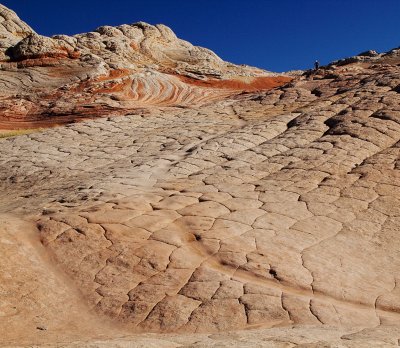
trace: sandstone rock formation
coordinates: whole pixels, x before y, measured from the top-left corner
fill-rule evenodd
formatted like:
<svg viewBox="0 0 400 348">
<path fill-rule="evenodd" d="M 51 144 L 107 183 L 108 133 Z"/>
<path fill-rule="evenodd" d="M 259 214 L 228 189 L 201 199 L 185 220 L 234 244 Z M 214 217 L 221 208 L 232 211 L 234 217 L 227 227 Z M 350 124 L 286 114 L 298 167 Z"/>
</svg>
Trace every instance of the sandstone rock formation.
<svg viewBox="0 0 400 348">
<path fill-rule="evenodd" d="M 72 37 L 41 38 L 30 33 L 11 50 L 30 59 L 4 62 L 0 77 L 13 91 L 2 110 L 2 125 L 45 120 L 48 125 L 72 107 L 91 120 L 0 140 L 0 264 L 0 331 L 4 346 L 21 346 L 110 347 L 154 346 L 165 347 L 397 347 L 400 337 L 400 293 L 399 289 L 400 249 L 400 63 L 399 50 L 352 61 L 296 76 L 287 84 L 270 90 L 239 92 L 243 86 L 240 82 L 246 74 L 269 81 L 266 73 L 246 67 L 230 66 L 208 51 L 178 40 L 167 28 L 140 23 L 132 26 L 102 27 L 95 32 Z M 144 66 L 120 65 L 114 55 L 123 56 L 132 41 L 141 46 L 135 53 Z M 119 108 L 125 109 L 125 117 L 109 117 Z M 12 118 L 11 111 L 25 108 L 26 114 Z M 53 87 L 57 102 L 46 99 Z M 39 107 L 34 96 L 41 95 L 44 101 Z M 32 39 L 44 45 L 29 46 Z M 72 81 L 72 70 L 81 78 Z M 50 73 L 55 78 L 42 84 Z M 107 89 L 97 94 L 96 85 Z M 131 56 L 122 62 L 134 61 Z"/>
<path fill-rule="evenodd" d="M 170 28 L 163 25 L 153 26 L 143 22 L 115 27 L 103 26 L 92 32 L 72 36 L 58 35 L 49 38 L 37 34 L 17 17 L 13 12 L 0 5 L 1 32 L 0 59 L 0 80 L 2 88 L 0 95 L 0 129 L 36 127 L 67 123 L 82 118 L 101 116 L 105 114 L 122 115 L 143 107 L 156 105 L 197 106 L 248 90 L 269 89 L 287 82 L 290 78 L 269 73 L 260 69 L 244 66 L 239 66 L 225 62 L 210 50 L 195 46 L 177 38 Z"/>
<path fill-rule="evenodd" d="M 15 45 L 23 39 L 31 35 L 35 33 L 28 25 L 18 18 L 18 16 L 11 10 L 0 4 L 0 60 L 4 61 L 7 57 L 7 50 Z"/>
</svg>

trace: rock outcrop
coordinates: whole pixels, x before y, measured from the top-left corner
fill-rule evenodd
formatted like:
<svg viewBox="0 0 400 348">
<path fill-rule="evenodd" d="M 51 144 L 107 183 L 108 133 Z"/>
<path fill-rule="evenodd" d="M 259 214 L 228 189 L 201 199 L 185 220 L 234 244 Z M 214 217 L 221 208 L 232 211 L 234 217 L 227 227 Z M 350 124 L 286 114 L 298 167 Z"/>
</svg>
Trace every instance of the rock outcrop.
<svg viewBox="0 0 400 348">
<path fill-rule="evenodd" d="M 55 58 L 61 59 L 70 58 L 79 58 L 79 51 L 65 40 L 57 39 L 53 39 L 33 33 L 23 39 L 14 46 L 8 49 L 7 53 L 12 61 L 22 61 L 30 59 Z"/>
<path fill-rule="evenodd" d="M 2 116 L 24 109 L 29 120 L 31 110 L 44 117 L 43 123 L 71 112 L 96 119 L 0 140 L 0 265 L 0 336 L 5 346 L 128 347 L 139 346 L 191 347 L 220 346 L 277 347 L 397 347 L 400 336 L 400 254 L 400 60 L 398 48 L 384 54 L 361 54 L 362 59 L 293 75 L 290 83 L 267 90 L 260 90 L 274 77 L 253 68 L 230 66 L 210 52 L 178 40 L 168 28 L 140 23 L 131 26 L 101 27 L 95 33 L 45 39 L 30 34 L 13 46 L 18 53 L 32 57 L 14 63 L 10 57 L 1 75 L 7 86 L 26 90 L 24 99 L 13 96 L 3 102 Z M 97 118 L 123 106 L 127 116 Z M 246 92 L 239 94 L 247 78 L 253 79 Z M 30 83 L 21 84 L 23 73 L 33 77 Z M 65 50 L 77 56 L 48 54 Z M 44 81 L 43 71 L 52 72 L 52 79 Z M 32 49 L 29 39 L 44 43 Z M 55 99 L 48 99 L 53 85 Z M 33 97 L 40 94 L 42 105 Z M 132 52 L 125 49 L 134 42 Z M 78 78 L 72 82 L 72 70 Z"/>
<path fill-rule="evenodd" d="M 198 47 L 177 38 L 171 29 L 163 25 L 154 26 L 143 22 L 115 27 L 103 26 L 92 32 L 72 36 L 56 35 L 50 38 L 38 35 L 17 17 L 15 13 L 0 5 L 0 15 L 3 19 L 0 35 L 0 54 L 3 58 L 0 67 L 0 81 L 4 88 L 0 93 L 0 129 L 46 126 L 71 122 L 80 118 L 114 115 L 122 115 L 144 106 L 168 105 L 175 106 L 194 106 L 221 99 L 241 92 L 268 89 L 278 86 L 290 81 L 288 77 L 278 76 L 260 69 L 228 63 L 206 48 Z"/>
<path fill-rule="evenodd" d="M 400 48 L 396 48 L 388 52 L 383 53 L 379 53 L 374 50 L 369 50 L 361 53 L 355 56 L 349 57 L 335 61 L 329 64 L 330 67 L 335 66 L 341 66 L 358 62 L 359 63 L 365 62 L 366 64 L 376 62 L 376 63 L 391 62 L 395 62 L 399 59 L 400 55 Z"/>
<path fill-rule="evenodd" d="M 7 55 L 7 50 L 15 45 L 22 39 L 26 38 L 26 37 L 35 33 L 27 24 L 20 20 L 16 13 L 11 10 L 0 4 L 0 61 L 3 61 L 8 58 Z"/>
</svg>

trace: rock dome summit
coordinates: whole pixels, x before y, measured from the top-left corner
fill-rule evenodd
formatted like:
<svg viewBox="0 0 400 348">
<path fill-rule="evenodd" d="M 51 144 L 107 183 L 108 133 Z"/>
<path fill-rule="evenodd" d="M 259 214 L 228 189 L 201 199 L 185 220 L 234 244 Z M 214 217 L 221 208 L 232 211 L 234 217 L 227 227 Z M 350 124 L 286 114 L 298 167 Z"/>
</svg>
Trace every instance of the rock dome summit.
<svg viewBox="0 0 400 348">
<path fill-rule="evenodd" d="M 154 26 L 143 22 L 115 27 L 103 26 L 92 32 L 72 36 L 56 35 L 50 38 L 39 35 L 25 23 L 20 20 L 14 12 L 0 5 L 0 34 L 3 39 L 0 45 L 1 68 L 3 89 L 0 95 L 0 127 L 5 129 L 45 127 L 57 124 L 69 123 L 76 120 L 108 115 L 124 115 L 143 107 L 158 106 L 195 107 L 247 91 L 253 91 L 273 88 L 291 80 L 288 76 L 281 76 L 256 68 L 235 65 L 224 61 L 211 51 L 205 48 L 194 46 L 188 42 L 178 39 L 171 29 L 163 25 Z"/>
</svg>

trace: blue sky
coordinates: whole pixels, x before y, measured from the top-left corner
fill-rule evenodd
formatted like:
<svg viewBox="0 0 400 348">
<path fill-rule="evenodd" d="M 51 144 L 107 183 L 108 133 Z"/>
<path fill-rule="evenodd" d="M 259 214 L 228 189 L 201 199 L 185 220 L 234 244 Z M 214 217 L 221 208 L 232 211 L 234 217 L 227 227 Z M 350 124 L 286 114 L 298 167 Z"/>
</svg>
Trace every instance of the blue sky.
<svg viewBox="0 0 400 348">
<path fill-rule="evenodd" d="M 46 0 L 0 0 L 2 4 L 11 8 L 15 11 L 39 33 L 43 35 L 64 34 L 74 34 L 92 30 L 101 25 L 115 25 L 143 21 L 153 24 L 162 23 L 171 27 L 179 37 L 198 45 L 210 48 L 224 59 L 235 63 L 252 65 L 275 71 L 310 68 L 315 58 L 324 64 L 336 59 L 353 55 L 369 49 L 384 51 L 400 46 L 400 0 L 209 0 L 68 0 L 64 1 Z"/>
</svg>

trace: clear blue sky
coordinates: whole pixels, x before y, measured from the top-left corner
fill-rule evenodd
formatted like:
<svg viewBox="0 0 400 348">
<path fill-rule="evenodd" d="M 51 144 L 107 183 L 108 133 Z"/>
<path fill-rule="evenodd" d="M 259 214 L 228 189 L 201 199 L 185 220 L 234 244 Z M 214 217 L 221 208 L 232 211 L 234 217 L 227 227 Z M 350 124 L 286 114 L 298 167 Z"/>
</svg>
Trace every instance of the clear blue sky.
<svg viewBox="0 0 400 348">
<path fill-rule="evenodd" d="M 310 68 L 315 58 L 324 64 L 336 59 L 356 54 L 368 49 L 384 51 L 400 46 L 400 0 L 209 0 L 35 0 L 0 0 L 4 4 L 15 11 L 39 33 L 43 35 L 64 34 L 73 34 L 90 31 L 101 25 L 115 25 L 143 21 L 153 24 L 162 23 L 171 27 L 179 37 L 198 45 L 210 48 L 224 59 L 236 63 L 244 63 L 275 71 Z"/>
</svg>

